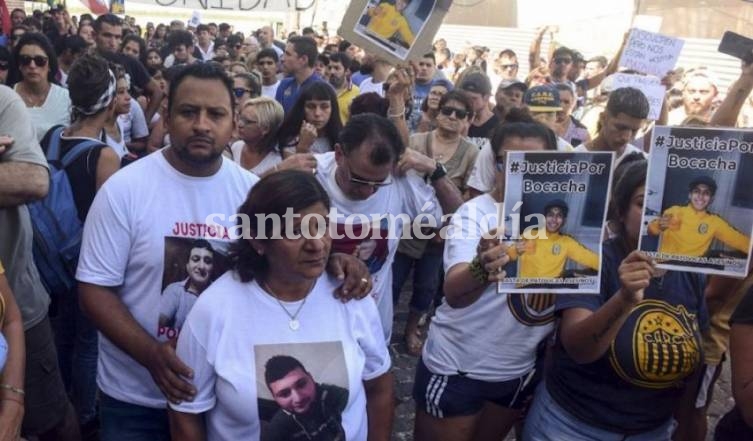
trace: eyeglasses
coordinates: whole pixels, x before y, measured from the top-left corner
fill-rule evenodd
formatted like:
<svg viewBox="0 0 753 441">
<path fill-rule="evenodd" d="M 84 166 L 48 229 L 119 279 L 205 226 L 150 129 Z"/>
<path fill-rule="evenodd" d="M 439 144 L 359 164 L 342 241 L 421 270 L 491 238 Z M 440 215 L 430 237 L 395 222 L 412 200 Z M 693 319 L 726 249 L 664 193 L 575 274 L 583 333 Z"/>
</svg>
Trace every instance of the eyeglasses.
<svg viewBox="0 0 753 441">
<path fill-rule="evenodd" d="M 467 110 L 455 108 L 453 107 L 445 106 L 440 109 L 441 114 L 448 116 L 452 115 L 453 113 L 457 116 L 456 117 L 460 119 L 464 119 L 468 116 L 469 112 Z"/>
<path fill-rule="evenodd" d="M 252 90 L 251 89 L 241 88 L 235 88 L 234 87 L 233 92 L 236 98 L 240 98 L 246 93 L 252 94 Z"/>
<path fill-rule="evenodd" d="M 501 67 L 504 70 L 511 70 L 518 69 L 519 65 L 517 64 L 502 64 Z"/>
<path fill-rule="evenodd" d="M 390 174 L 384 181 L 373 181 L 365 179 L 355 174 L 347 166 L 348 173 L 350 176 L 349 181 L 354 184 L 366 186 L 374 188 L 379 188 L 387 186 L 392 184 L 392 177 Z"/>
<path fill-rule="evenodd" d="M 43 56 L 36 56 L 20 55 L 18 59 L 20 65 L 25 66 L 29 66 L 33 61 L 37 67 L 46 67 L 48 60 L 48 58 Z"/>
<path fill-rule="evenodd" d="M 250 120 L 246 118 L 242 117 L 239 117 L 238 121 L 239 125 L 244 126 L 245 126 L 258 123 L 258 121 L 254 120 Z"/>
<path fill-rule="evenodd" d="M 572 59 L 570 58 L 555 58 L 554 61 L 555 64 L 570 64 L 572 63 Z"/>
</svg>

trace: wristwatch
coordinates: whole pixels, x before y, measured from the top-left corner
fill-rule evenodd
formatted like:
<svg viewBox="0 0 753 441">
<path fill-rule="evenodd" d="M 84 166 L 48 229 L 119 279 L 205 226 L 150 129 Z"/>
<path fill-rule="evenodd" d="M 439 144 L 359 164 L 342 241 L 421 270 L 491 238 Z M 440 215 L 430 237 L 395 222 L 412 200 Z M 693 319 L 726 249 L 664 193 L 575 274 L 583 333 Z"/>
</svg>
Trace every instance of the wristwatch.
<svg viewBox="0 0 753 441">
<path fill-rule="evenodd" d="M 440 162 L 436 161 L 437 166 L 436 167 L 432 174 L 428 176 L 429 181 L 431 182 L 435 182 L 435 181 L 444 177 L 447 175 L 447 170 L 444 165 Z"/>
</svg>

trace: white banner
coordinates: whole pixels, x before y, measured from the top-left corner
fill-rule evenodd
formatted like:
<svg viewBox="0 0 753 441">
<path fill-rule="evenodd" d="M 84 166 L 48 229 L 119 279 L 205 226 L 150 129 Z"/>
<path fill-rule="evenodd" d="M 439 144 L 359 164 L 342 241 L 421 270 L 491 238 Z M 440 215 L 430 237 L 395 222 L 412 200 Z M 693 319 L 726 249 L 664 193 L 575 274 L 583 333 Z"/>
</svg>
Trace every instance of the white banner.
<svg viewBox="0 0 753 441">
<path fill-rule="evenodd" d="M 126 4 L 144 4 L 159 7 L 174 7 L 195 10 L 238 11 L 284 12 L 293 9 L 300 11 L 308 10 L 314 6 L 316 0 L 126 0 Z"/>
</svg>

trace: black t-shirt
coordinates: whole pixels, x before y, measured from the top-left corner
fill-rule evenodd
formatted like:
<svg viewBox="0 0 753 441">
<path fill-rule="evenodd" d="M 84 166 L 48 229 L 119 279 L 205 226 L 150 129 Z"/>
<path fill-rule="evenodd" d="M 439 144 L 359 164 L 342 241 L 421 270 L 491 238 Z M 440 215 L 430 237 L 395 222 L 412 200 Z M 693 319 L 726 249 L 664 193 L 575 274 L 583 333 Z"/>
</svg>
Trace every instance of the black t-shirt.
<svg viewBox="0 0 753 441">
<path fill-rule="evenodd" d="M 132 87 L 137 87 L 142 90 L 145 90 L 147 84 L 150 82 L 151 78 L 145 67 L 137 60 L 121 53 L 105 52 L 100 51 L 99 54 L 107 60 L 120 65 L 123 67 L 130 77 Z"/>
<path fill-rule="evenodd" d="M 753 325 L 753 285 L 744 296 L 736 308 L 730 319 L 730 325 L 737 324 Z"/>
<path fill-rule="evenodd" d="M 96 175 L 97 165 L 101 152 L 103 148 L 110 148 L 106 145 L 101 143 L 85 153 L 79 156 L 66 170 L 73 194 L 74 202 L 76 206 L 81 223 L 85 220 L 96 193 Z M 60 146 L 61 158 L 78 144 L 83 141 L 93 141 L 89 138 L 85 138 L 77 137 L 75 138 L 62 138 Z M 61 126 L 55 126 L 46 133 L 40 144 L 46 155 L 48 149 L 51 135 L 55 129 Z"/>
<path fill-rule="evenodd" d="M 684 391 L 685 381 L 702 363 L 701 331 L 708 328 L 708 317 L 704 297 L 705 277 L 695 273 L 668 271 L 663 277 L 652 278 L 643 299 L 630 313 L 607 352 L 593 363 L 578 364 L 567 353 L 560 340 L 556 342 L 550 367 L 546 375 L 546 387 L 555 401 L 571 414 L 589 425 L 613 432 L 629 435 L 652 430 L 667 422 Z M 617 292 L 620 286 L 618 268 L 626 254 L 614 239 L 603 243 L 602 269 L 600 294 L 557 295 L 555 309 L 557 314 L 569 308 L 582 308 L 595 311 Z"/>
<path fill-rule="evenodd" d="M 495 114 L 484 123 L 480 126 L 476 126 L 471 124 L 468 131 L 468 137 L 473 138 L 484 138 L 491 139 L 492 134 L 494 129 L 500 122 L 499 117 Z"/>
</svg>

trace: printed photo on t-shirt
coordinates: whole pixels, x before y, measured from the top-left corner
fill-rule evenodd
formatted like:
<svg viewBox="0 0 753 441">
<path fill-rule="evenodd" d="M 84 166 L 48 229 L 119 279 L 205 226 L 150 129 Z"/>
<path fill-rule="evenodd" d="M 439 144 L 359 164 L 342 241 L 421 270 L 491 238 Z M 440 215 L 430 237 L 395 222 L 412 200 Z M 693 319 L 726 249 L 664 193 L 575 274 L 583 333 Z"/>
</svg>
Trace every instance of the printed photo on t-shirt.
<svg viewBox="0 0 753 441">
<path fill-rule="evenodd" d="M 509 152 L 505 160 L 506 177 L 503 234 L 510 262 L 503 269 L 506 273 L 498 288 L 499 292 L 554 293 L 598 293 L 601 268 L 601 237 L 606 219 L 607 205 L 612 172 L 613 152 Z M 529 305 L 534 309 L 546 310 L 551 307 L 551 299 L 547 302 L 534 301 Z"/>
<path fill-rule="evenodd" d="M 388 245 L 389 229 L 389 223 L 386 217 L 380 219 L 379 224 L 374 226 L 370 223 L 364 224 L 351 224 L 337 223 L 336 228 L 336 238 L 333 238 L 332 247 L 332 252 L 345 253 L 356 257 L 363 261 L 369 270 L 370 274 L 374 274 L 381 270 L 388 257 L 389 251 Z"/>
<path fill-rule="evenodd" d="M 349 400 L 348 375 L 342 343 L 338 341 L 328 342 L 254 345 L 259 417 L 261 424 L 261 441 L 315 440 L 345 441 L 345 433 L 342 424 L 342 414 Z"/>
<path fill-rule="evenodd" d="M 655 259 L 660 268 L 741 277 L 747 274 L 750 261 L 751 239 L 753 228 L 753 131 L 722 129 L 678 127 L 656 127 L 653 132 L 652 144 L 645 190 L 643 215 L 639 248 Z"/>
<path fill-rule="evenodd" d="M 227 250 L 230 242 L 199 238 L 173 237 L 165 237 L 165 253 L 161 296 L 160 301 L 158 327 L 158 335 L 175 339 L 190 310 L 200 295 L 221 275 L 228 269 Z"/>
</svg>

